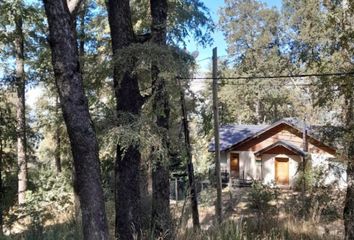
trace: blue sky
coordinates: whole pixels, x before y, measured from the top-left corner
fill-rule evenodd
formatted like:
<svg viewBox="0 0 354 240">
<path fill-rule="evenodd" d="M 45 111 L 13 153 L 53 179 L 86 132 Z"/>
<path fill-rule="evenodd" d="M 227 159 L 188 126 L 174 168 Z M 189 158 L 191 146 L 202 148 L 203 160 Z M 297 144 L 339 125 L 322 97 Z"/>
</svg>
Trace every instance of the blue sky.
<svg viewBox="0 0 354 240">
<path fill-rule="evenodd" d="M 211 61 L 200 61 L 201 60 L 212 56 L 212 48 L 217 47 L 218 49 L 218 56 L 226 55 L 226 50 L 227 46 L 223 35 L 221 31 L 216 28 L 212 36 L 214 40 L 213 46 L 207 47 L 208 48 L 203 48 L 194 42 L 187 43 L 187 49 L 191 52 L 198 50 L 199 54 L 197 58 L 197 62 L 199 61 L 202 71 L 207 69 Z M 204 0 L 205 5 L 210 9 L 211 16 L 216 24 L 218 23 L 218 10 L 224 6 L 224 1 L 216 0 Z M 263 0 L 263 2 L 267 4 L 267 6 L 281 8 L 281 0 Z"/>
</svg>

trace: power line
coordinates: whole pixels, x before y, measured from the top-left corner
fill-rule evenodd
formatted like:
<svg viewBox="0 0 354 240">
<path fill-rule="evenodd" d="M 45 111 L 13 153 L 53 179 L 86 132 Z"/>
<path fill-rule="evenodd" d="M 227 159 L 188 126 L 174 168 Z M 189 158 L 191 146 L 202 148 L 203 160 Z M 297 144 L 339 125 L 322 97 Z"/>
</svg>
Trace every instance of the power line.
<svg viewBox="0 0 354 240">
<path fill-rule="evenodd" d="M 262 76 L 245 76 L 225 77 L 218 77 L 214 79 L 221 80 L 242 80 L 263 79 L 273 79 L 292 78 L 313 77 L 317 77 L 338 76 L 348 76 L 353 75 L 354 77 L 354 72 L 338 72 L 336 73 L 320 73 L 306 74 L 286 75 L 272 75 L 266 76 L 268 75 Z M 189 78 L 177 76 L 177 79 L 186 80 L 211 80 L 214 78 L 210 77 L 189 77 Z"/>
<path fill-rule="evenodd" d="M 196 61 L 198 63 L 209 59 L 210 60 L 213 58 L 211 57 L 207 57 Z M 223 55 L 221 56 L 217 57 L 220 58 L 221 58 L 229 56 L 227 55 Z"/>
</svg>

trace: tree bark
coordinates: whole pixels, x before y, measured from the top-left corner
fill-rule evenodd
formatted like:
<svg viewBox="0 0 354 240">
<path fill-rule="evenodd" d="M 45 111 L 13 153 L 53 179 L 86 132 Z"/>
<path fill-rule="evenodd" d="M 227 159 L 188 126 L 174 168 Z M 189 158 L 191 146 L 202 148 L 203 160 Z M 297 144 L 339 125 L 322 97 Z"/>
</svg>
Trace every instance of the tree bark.
<svg viewBox="0 0 354 240">
<path fill-rule="evenodd" d="M 74 17 L 71 13 L 65 0 L 44 0 L 45 11 L 47 16 L 49 28 L 49 40 L 52 53 L 52 62 L 55 76 L 56 84 L 60 99 L 60 103 L 67 128 L 71 146 L 74 162 L 75 179 L 74 188 L 79 197 L 81 207 L 82 215 L 83 234 L 85 240 L 89 240 L 108 239 L 108 229 L 105 211 L 104 198 L 101 183 L 101 178 L 98 153 L 98 145 L 94 128 L 89 112 L 88 101 L 84 93 L 83 82 L 80 67 Z"/>
<path fill-rule="evenodd" d="M 16 117 L 17 123 L 16 129 L 17 135 L 17 151 L 18 173 L 18 203 L 21 205 L 25 203 L 26 198 L 25 194 L 27 189 L 27 166 L 26 143 L 26 131 L 25 108 L 25 84 L 24 61 L 24 40 L 23 31 L 22 27 L 23 23 L 21 14 L 15 15 L 16 35 L 15 42 L 16 64 L 16 74 L 17 96 L 17 113 Z"/>
<path fill-rule="evenodd" d="M 352 92 L 350 90 L 350 94 L 346 94 L 345 113 L 345 119 L 348 133 L 347 146 L 348 144 L 347 155 L 347 161 L 348 159 L 347 168 L 347 190 L 344 210 L 343 214 L 344 218 L 345 232 L 345 239 L 347 240 L 354 239 L 354 139 L 353 135 L 354 123 L 353 114 L 354 100 L 352 96 Z"/>
<path fill-rule="evenodd" d="M 116 211 L 115 238 L 122 240 L 130 240 L 135 236 L 140 240 L 141 224 L 140 166 L 141 164 L 141 155 L 139 147 L 136 143 L 125 147 L 118 145 L 115 166 L 115 205 Z M 139 117 L 142 106 L 144 102 L 140 93 L 138 79 L 136 75 L 132 73 L 135 66 L 132 66 L 122 74 L 120 69 L 114 64 L 113 78 L 116 101 L 117 115 L 125 114 L 125 118 L 131 116 L 133 121 Z M 135 36 L 132 25 L 129 0 L 109 0 L 107 4 L 112 45 L 113 58 L 117 57 L 120 50 L 135 42 Z M 118 122 L 123 125 L 127 122 Z"/>
<path fill-rule="evenodd" d="M 140 172 L 141 156 L 139 146 L 133 145 L 123 148 L 118 143 L 115 167 L 115 184 L 116 188 L 115 192 L 116 218 L 116 223 L 115 227 L 116 231 L 116 238 L 122 240 L 133 239 L 134 234 L 140 239 L 141 221 L 140 182 Z M 132 77 L 126 72 L 118 88 L 116 80 L 114 85 L 116 90 L 117 108 L 118 113 L 132 114 L 138 117 L 143 103 L 143 99 L 140 95 L 138 84 L 136 76 Z"/>
<path fill-rule="evenodd" d="M 171 238 L 171 234 L 167 234 L 171 231 L 171 219 L 169 201 L 170 192 L 169 175 L 169 163 L 170 153 L 169 149 L 170 145 L 168 135 L 170 115 L 169 103 L 165 80 L 159 77 L 159 70 L 157 65 L 153 64 L 152 69 L 153 93 L 153 109 L 155 110 L 156 118 L 156 125 L 161 129 L 162 139 L 161 138 L 163 148 L 167 150 L 168 159 L 164 160 L 159 157 L 156 161 L 155 165 L 152 169 L 152 228 L 154 231 L 156 237 L 163 235 L 167 239 Z M 152 19 L 151 30 L 151 42 L 161 46 L 166 46 L 166 40 L 167 18 L 168 6 L 166 0 L 150 0 L 150 6 Z"/>
</svg>

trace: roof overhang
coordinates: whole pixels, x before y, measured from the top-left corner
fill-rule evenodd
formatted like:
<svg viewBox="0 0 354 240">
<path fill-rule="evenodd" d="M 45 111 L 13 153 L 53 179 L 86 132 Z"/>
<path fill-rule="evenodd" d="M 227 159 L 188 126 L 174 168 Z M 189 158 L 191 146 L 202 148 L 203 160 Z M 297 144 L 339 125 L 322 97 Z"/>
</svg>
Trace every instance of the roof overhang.
<svg viewBox="0 0 354 240">
<path fill-rule="evenodd" d="M 271 150 L 276 148 L 278 147 L 282 147 L 295 154 L 295 155 L 299 155 L 303 157 L 307 154 L 302 150 L 296 146 L 293 145 L 285 141 L 278 141 L 274 143 L 256 152 L 255 151 L 255 156 L 258 157 L 262 155 L 262 154 L 266 154 L 266 153 L 271 151 Z"/>
</svg>

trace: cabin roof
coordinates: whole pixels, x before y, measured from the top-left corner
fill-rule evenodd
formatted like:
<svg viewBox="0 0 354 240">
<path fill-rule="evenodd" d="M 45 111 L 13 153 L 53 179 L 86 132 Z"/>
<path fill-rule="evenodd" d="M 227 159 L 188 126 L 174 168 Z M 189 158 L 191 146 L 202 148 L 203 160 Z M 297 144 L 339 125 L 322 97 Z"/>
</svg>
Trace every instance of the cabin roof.
<svg viewBox="0 0 354 240">
<path fill-rule="evenodd" d="M 299 120 L 295 118 L 284 118 L 270 125 L 243 125 L 231 124 L 225 125 L 220 127 L 220 151 L 226 151 L 233 147 L 251 139 L 255 138 L 261 134 L 281 124 L 287 125 L 297 130 L 298 131 L 302 132 L 304 128 L 304 122 Z M 316 139 L 319 134 L 317 134 L 318 126 L 306 126 L 307 134 L 310 138 L 315 139 L 319 142 L 323 143 Z M 211 152 L 215 152 L 215 143 L 213 138 L 209 144 L 208 150 Z"/>
</svg>

